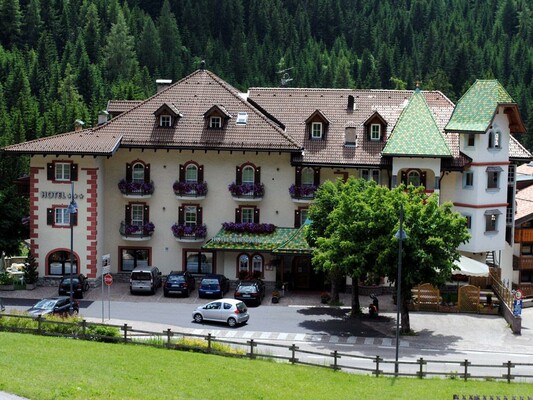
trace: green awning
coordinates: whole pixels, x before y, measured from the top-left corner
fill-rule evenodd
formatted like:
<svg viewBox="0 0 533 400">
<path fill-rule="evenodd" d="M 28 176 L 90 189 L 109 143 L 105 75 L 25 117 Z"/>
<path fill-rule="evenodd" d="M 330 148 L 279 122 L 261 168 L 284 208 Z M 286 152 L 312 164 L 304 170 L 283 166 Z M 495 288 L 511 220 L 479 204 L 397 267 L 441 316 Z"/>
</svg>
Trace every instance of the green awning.
<svg viewBox="0 0 533 400">
<path fill-rule="evenodd" d="M 308 224 L 307 220 L 306 223 L 296 230 L 290 238 L 284 243 L 275 250 L 274 249 L 273 253 L 278 254 L 312 254 L 313 250 L 306 241 L 305 236 L 305 229 Z"/>
<path fill-rule="evenodd" d="M 283 228 L 277 227 L 273 233 L 268 234 L 236 233 L 227 231 L 223 228 L 201 248 L 205 249 L 224 250 L 247 251 L 261 251 L 272 252 L 287 242 L 299 228 Z"/>
</svg>

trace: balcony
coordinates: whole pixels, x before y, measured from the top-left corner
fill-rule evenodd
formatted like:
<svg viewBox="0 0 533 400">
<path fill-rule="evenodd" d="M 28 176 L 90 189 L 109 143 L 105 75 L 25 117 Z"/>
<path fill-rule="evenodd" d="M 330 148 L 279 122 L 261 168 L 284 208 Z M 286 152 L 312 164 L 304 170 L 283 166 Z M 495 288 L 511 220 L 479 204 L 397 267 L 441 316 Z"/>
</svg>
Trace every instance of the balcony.
<svg viewBox="0 0 533 400">
<path fill-rule="evenodd" d="M 234 200 L 240 202 L 257 202 L 262 200 L 264 193 L 264 184 L 259 184 L 251 183 L 241 184 L 231 183 L 228 188 Z"/>
<path fill-rule="evenodd" d="M 127 224 L 122 220 L 120 227 L 120 234 L 123 240 L 132 241 L 145 241 L 150 240 L 153 234 L 155 227 L 152 222 L 147 223 L 143 225 Z"/>
<path fill-rule="evenodd" d="M 515 237 L 514 239 L 515 243 L 529 242 L 533 242 L 533 229 L 524 228 L 522 229 L 515 229 Z"/>
<path fill-rule="evenodd" d="M 149 182 L 129 182 L 124 179 L 121 179 L 118 184 L 118 188 L 125 198 L 150 198 L 154 191 L 154 185 L 153 181 Z"/>
<path fill-rule="evenodd" d="M 294 203 L 309 203 L 314 199 L 315 193 L 318 187 L 314 185 L 301 185 L 299 186 L 292 184 L 289 189 L 289 193 Z"/>
<path fill-rule="evenodd" d="M 513 270 L 533 270 L 533 256 L 513 256 Z"/>
<path fill-rule="evenodd" d="M 176 241 L 181 242 L 189 242 L 187 243 L 201 242 L 205 241 L 207 234 L 207 229 L 205 224 L 197 225 L 192 225 L 188 226 L 183 224 L 179 224 L 175 223 L 171 228 Z"/>
<path fill-rule="evenodd" d="M 207 182 L 194 182 L 176 181 L 173 185 L 173 189 L 177 199 L 182 200 L 188 200 L 190 199 L 201 200 L 205 199 L 207 192 Z"/>
</svg>

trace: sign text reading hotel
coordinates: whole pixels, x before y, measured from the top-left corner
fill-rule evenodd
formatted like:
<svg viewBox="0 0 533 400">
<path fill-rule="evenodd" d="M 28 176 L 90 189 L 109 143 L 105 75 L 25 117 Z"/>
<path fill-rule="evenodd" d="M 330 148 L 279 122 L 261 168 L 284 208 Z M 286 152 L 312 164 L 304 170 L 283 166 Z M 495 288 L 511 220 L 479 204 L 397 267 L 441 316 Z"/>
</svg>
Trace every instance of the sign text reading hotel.
<svg viewBox="0 0 533 400">
<path fill-rule="evenodd" d="M 50 199 L 71 199 L 71 193 L 69 193 L 61 191 L 41 191 L 41 198 Z M 74 199 L 83 199 L 85 195 L 81 194 L 76 194 L 75 192 L 74 197 Z"/>
</svg>

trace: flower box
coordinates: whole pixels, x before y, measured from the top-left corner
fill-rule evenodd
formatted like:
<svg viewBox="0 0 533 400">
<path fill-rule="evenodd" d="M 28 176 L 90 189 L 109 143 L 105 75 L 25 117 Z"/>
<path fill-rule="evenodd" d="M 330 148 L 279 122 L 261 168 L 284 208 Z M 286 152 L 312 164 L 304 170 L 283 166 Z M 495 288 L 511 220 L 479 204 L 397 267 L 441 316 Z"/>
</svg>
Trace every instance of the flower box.
<svg viewBox="0 0 533 400">
<path fill-rule="evenodd" d="M 315 192 L 319 188 L 314 185 L 302 185 L 298 186 L 293 184 L 289 188 L 289 193 L 293 201 L 297 202 L 299 201 L 308 202 L 314 199 Z"/>
<path fill-rule="evenodd" d="M 234 199 L 241 200 L 254 200 L 256 201 L 261 200 L 264 194 L 264 184 L 236 184 L 235 182 L 227 186 Z"/>
<path fill-rule="evenodd" d="M 118 188 L 123 195 L 127 197 L 144 197 L 151 196 L 154 191 L 154 185 L 153 181 L 149 182 L 128 182 L 124 179 L 121 179 L 118 184 Z"/>
<path fill-rule="evenodd" d="M 155 225 L 151 222 L 146 223 L 143 225 L 126 224 L 125 222 L 121 222 L 120 233 L 124 240 L 146 240 L 150 239 L 155 229 Z"/>
<path fill-rule="evenodd" d="M 269 234 L 275 232 L 276 226 L 272 224 L 262 223 L 240 223 L 224 222 L 222 225 L 225 231 L 231 232 L 242 233 L 265 234 Z"/>
<path fill-rule="evenodd" d="M 176 181 L 173 185 L 173 189 L 175 194 L 177 198 L 191 198 L 202 199 L 206 197 L 207 191 L 207 182 L 192 182 Z"/>
<path fill-rule="evenodd" d="M 204 241 L 207 235 L 207 228 L 205 224 L 199 225 L 187 226 L 183 224 L 179 224 L 175 223 L 171 228 L 172 231 L 177 241 L 186 242 L 199 242 Z"/>
</svg>

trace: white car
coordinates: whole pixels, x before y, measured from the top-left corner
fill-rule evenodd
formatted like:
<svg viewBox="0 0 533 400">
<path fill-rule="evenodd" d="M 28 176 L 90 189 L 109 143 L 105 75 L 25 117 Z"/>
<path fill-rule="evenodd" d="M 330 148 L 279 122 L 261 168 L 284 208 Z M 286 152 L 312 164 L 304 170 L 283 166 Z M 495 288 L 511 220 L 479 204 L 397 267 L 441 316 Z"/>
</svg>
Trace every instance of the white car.
<svg viewBox="0 0 533 400">
<path fill-rule="evenodd" d="M 197 308 L 192 314 L 193 319 L 196 323 L 200 323 L 204 320 L 223 322 L 227 323 L 230 327 L 234 327 L 238 324 L 246 323 L 249 319 L 249 315 L 245 303 L 239 300 L 223 298 L 219 300 L 213 301 Z"/>
</svg>

